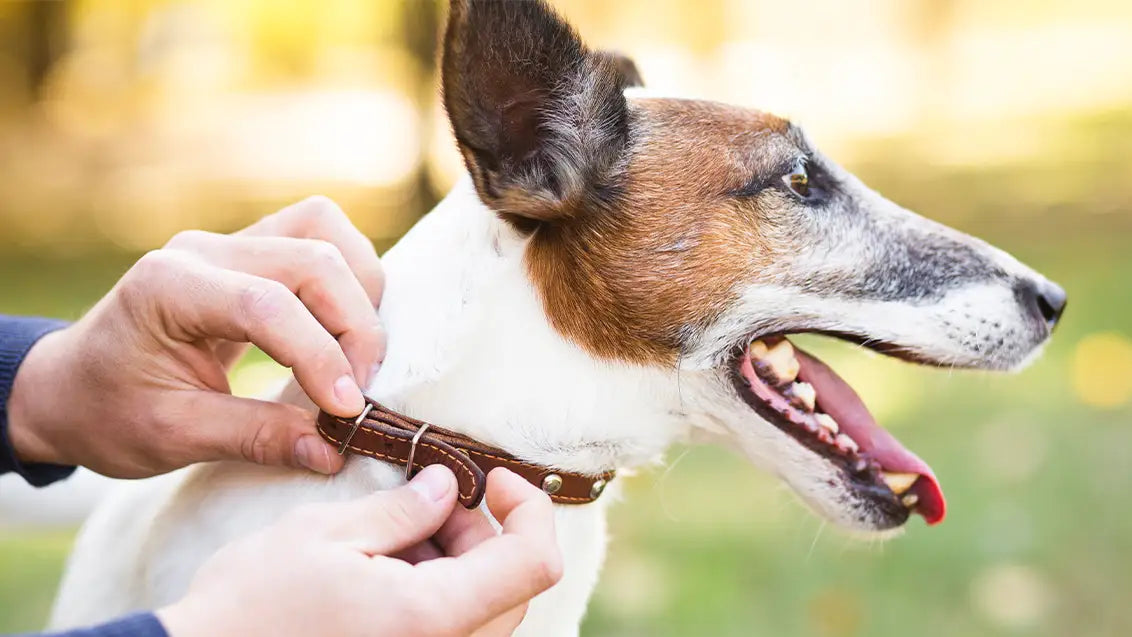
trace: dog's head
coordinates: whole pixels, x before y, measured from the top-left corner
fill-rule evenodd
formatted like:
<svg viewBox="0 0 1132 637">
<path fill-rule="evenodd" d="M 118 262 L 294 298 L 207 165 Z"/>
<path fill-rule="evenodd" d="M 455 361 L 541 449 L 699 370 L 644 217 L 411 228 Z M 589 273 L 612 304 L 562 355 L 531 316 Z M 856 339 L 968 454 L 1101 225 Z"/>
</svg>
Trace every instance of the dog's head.
<svg viewBox="0 0 1132 637">
<path fill-rule="evenodd" d="M 914 510 L 933 522 L 943 519 L 943 496 L 929 467 L 878 426 L 852 390 L 819 360 L 794 349 L 784 335 L 807 332 L 835 335 L 908 360 L 931 365 L 1007 370 L 1023 366 L 1047 339 L 1066 302 L 1062 289 L 989 244 L 917 216 L 880 196 L 819 152 L 797 125 L 767 113 L 702 101 L 625 98 L 625 88 L 640 82 L 633 64 L 618 55 L 590 50 L 542 1 L 453 0 L 443 56 L 444 100 L 464 159 L 482 201 L 526 236 L 525 263 L 552 327 L 596 358 L 652 365 L 696 378 L 700 420 L 729 433 L 752 459 L 781 477 L 821 514 L 846 526 L 873 531 L 901 525 Z"/>
</svg>

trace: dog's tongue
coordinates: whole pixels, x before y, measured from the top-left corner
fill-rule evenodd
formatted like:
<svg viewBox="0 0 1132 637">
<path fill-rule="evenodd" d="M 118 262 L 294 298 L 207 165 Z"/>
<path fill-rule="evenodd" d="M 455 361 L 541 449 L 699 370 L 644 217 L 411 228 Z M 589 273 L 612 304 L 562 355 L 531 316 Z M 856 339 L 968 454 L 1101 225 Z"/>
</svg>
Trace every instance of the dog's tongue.
<svg viewBox="0 0 1132 637">
<path fill-rule="evenodd" d="M 814 387 L 821 410 L 833 417 L 840 426 L 841 430 L 858 443 L 860 449 L 878 462 L 884 470 L 890 472 L 915 473 L 921 476 L 910 489 L 919 498 L 915 511 L 921 514 L 929 525 L 935 525 L 945 518 L 946 504 L 942 490 L 929 465 L 905 447 L 885 429 L 879 426 L 855 391 L 830 368 L 818 359 L 795 347 L 801 369 L 799 376 Z"/>
</svg>

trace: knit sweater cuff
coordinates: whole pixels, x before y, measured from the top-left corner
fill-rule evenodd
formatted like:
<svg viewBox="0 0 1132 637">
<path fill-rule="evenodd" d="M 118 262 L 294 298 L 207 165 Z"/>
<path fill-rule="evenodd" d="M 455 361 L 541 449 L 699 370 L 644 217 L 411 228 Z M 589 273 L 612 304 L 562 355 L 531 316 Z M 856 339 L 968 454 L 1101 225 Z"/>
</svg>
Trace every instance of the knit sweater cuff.
<svg viewBox="0 0 1132 637">
<path fill-rule="evenodd" d="M 17 458 L 9 437 L 7 410 L 12 387 L 20 365 L 33 345 L 46 334 L 66 326 L 65 322 L 50 319 L 0 316 L 0 474 L 12 472 L 17 473 L 34 486 L 44 486 L 67 477 L 74 471 L 74 467 L 43 463 L 23 463 Z"/>
</svg>

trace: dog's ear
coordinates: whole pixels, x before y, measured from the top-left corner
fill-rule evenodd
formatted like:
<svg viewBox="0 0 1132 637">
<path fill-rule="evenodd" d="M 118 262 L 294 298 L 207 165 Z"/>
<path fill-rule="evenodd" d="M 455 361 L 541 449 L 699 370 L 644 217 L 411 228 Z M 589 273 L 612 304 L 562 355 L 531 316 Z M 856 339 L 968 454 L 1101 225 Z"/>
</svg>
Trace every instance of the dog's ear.
<svg viewBox="0 0 1132 637">
<path fill-rule="evenodd" d="M 644 83 L 643 78 L 634 61 L 629 57 L 617 51 L 598 51 L 598 55 L 610 61 L 615 67 L 622 78 L 624 87 L 643 87 Z"/>
<path fill-rule="evenodd" d="M 577 214 L 592 197 L 607 193 L 629 139 L 629 114 L 622 90 L 639 76 L 633 63 L 620 55 L 589 51 L 571 28 L 542 1 L 451 0 L 442 64 L 444 102 L 461 151 L 482 200 L 518 226 L 528 228 L 539 223 L 559 221 Z"/>
</svg>

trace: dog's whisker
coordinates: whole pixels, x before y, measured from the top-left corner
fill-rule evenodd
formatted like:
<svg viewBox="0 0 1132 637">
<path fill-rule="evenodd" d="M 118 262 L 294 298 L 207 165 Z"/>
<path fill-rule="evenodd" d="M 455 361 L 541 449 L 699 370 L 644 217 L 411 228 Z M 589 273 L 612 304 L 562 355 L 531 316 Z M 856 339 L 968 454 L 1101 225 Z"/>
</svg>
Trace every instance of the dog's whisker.
<svg viewBox="0 0 1132 637">
<path fill-rule="evenodd" d="M 679 463 L 692 451 L 692 447 L 688 447 L 672 462 L 668 464 L 654 485 L 654 491 L 657 495 L 662 511 L 667 519 L 678 523 L 680 520 L 671 510 L 668 506 L 663 491 L 666 482 L 669 476 Z"/>
<path fill-rule="evenodd" d="M 805 558 L 806 561 L 809 561 L 813 554 L 816 546 L 827 524 L 827 523 L 824 519 L 819 521 L 819 525 L 811 542 Z"/>
</svg>

